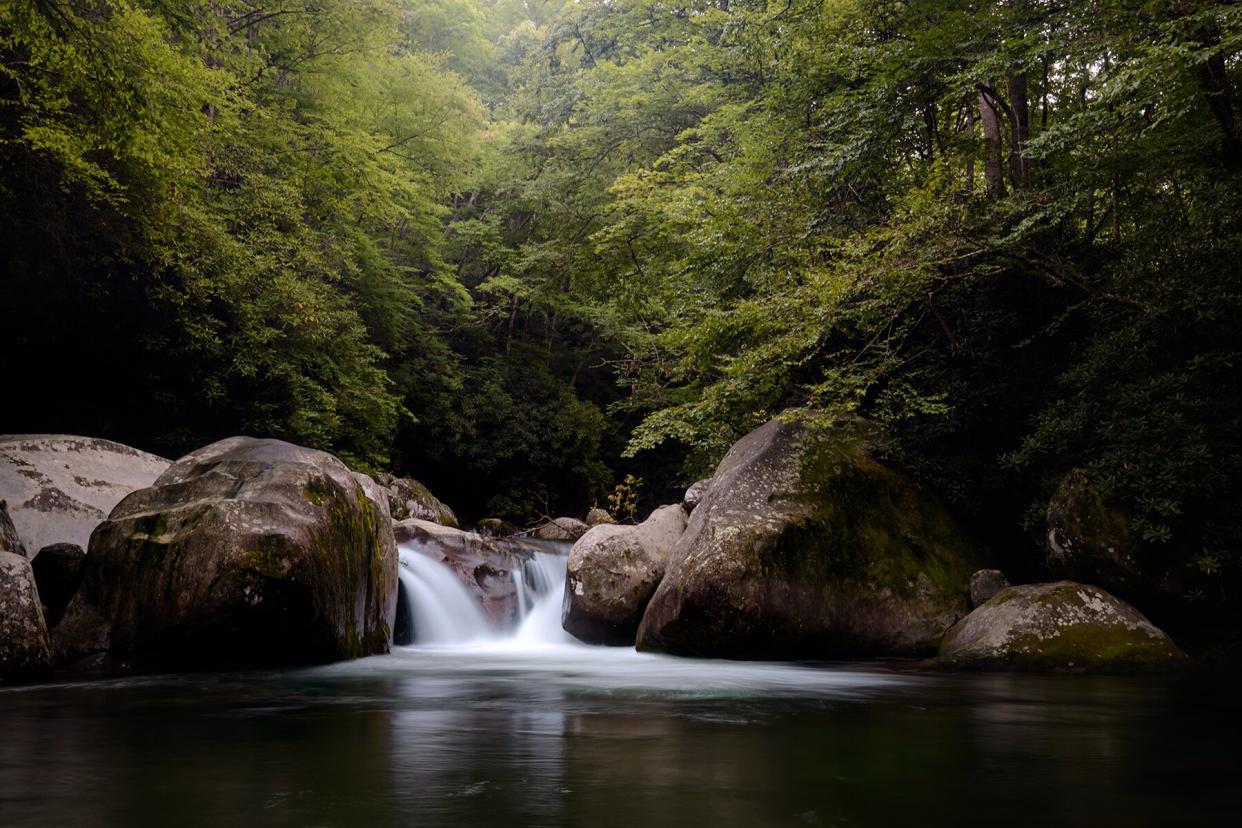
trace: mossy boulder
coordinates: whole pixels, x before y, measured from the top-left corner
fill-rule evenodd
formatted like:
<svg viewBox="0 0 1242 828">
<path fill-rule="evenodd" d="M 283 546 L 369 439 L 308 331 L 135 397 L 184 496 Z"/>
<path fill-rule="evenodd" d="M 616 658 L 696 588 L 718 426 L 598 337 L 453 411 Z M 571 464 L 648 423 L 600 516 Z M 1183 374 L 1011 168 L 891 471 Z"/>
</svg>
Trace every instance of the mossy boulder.
<svg viewBox="0 0 1242 828">
<path fill-rule="evenodd" d="M 868 448 L 867 425 L 857 421 L 815 426 L 794 413 L 762 425 L 734 445 L 719 466 L 668 561 L 666 573 L 644 613 L 637 638 L 638 649 L 730 658 L 823 658 L 933 654 L 944 631 L 967 613 L 967 582 L 984 558 L 936 497 L 897 470 L 879 462 Z"/>
<path fill-rule="evenodd" d="M 333 455 L 280 441 L 234 436 L 180 458 L 149 487 L 127 496 L 92 534 L 81 585 L 53 636 L 58 661 L 69 662 L 103 654 L 111 668 L 189 669 L 317 663 L 387 652 L 395 616 L 398 561 L 386 499 L 372 479 L 352 472 Z"/>
<path fill-rule="evenodd" d="M 587 515 L 586 522 L 589 527 L 593 527 L 603 524 L 614 524 L 617 522 L 608 511 L 598 507 L 590 509 Z"/>
<path fill-rule="evenodd" d="M 49 638 L 30 562 L 26 557 L 0 550 L 0 683 L 13 683 L 41 679 L 51 672 L 51 660 Z"/>
<path fill-rule="evenodd" d="M 498 518 L 485 518 L 478 521 L 475 526 L 475 533 L 489 537 L 509 537 L 520 533 L 521 529 L 511 522 Z"/>
<path fill-rule="evenodd" d="M 1186 660 L 1181 650 L 1133 606 L 1098 588 L 1069 581 L 1007 587 L 954 626 L 944 636 L 935 665 L 961 669 L 1124 673 L 1162 671 L 1182 666 Z"/>
<path fill-rule="evenodd" d="M 384 489 L 388 499 L 390 514 L 394 521 L 413 519 L 425 520 L 453 528 L 459 528 L 459 522 L 453 510 L 441 501 L 423 483 L 411 478 L 398 478 L 391 475 L 380 475 L 377 480 Z"/>
<path fill-rule="evenodd" d="M 1106 501 L 1086 470 L 1074 469 L 1063 478 L 1050 501 L 1047 516 L 1046 566 L 1054 575 L 1098 586 L 1141 605 L 1164 601 L 1181 591 L 1179 579 L 1164 565 L 1155 550 L 1144 548 L 1126 511 Z"/>
<path fill-rule="evenodd" d="M 590 643 L 633 646 L 643 611 L 663 576 L 667 557 L 686 528 L 686 514 L 679 504 L 658 508 L 640 525 L 596 525 L 574 544 L 569 556 L 563 618 L 563 628 L 581 640 Z"/>
<path fill-rule="evenodd" d="M 1010 586 L 1009 582 L 1003 573 L 997 569 L 983 569 L 972 574 L 969 583 L 970 604 L 972 608 L 978 607 L 1004 589 Z"/>
</svg>

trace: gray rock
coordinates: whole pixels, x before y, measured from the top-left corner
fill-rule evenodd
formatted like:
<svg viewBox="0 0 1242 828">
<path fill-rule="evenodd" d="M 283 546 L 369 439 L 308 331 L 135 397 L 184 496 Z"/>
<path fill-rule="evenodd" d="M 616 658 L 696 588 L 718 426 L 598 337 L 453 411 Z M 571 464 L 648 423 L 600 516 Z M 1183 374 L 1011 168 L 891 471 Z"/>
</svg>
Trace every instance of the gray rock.
<svg viewBox="0 0 1242 828">
<path fill-rule="evenodd" d="M 711 482 L 711 478 L 705 478 L 694 483 L 686 490 L 683 500 L 683 508 L 688 512 L 693 512 L 702 500 Z"/>
<path fill-rule="evenodd" d="M 1144 672 L 1165 670 L 1183 665 L 1186 658 L 1168 636 L 1149 622 L 1138 610 L 1099 588 L 1067 581 L 1007 587 L 950 629 L 944 637 L 935 665 L 960 669 L 1098 672 Z"/>
<path fill-rule="evenodd" d="M 429 489 L 418 481 L 411 478 L 397 478 L 390 475 L 381 475 L 378 481 L 385 490 L 388 496 L 390 512 L 394 521 L 400 521 L 412 518 L 429 521 L 453 528 L 459 528 L 459 522 L 453 510 L 433 495 Z"/>
<path fill-rule="evenodd" d="M 1003 589 L 1011 585 L 1001 571 L 996 569 L 984 569 L 976 572 L 971 576 L 969 584 L 969 591 L 971 606 L 977 608 Z"/>
<path fill-rule="evenodd" d="M 29 557 L 27 551 L 18 534 L 9 514 L 6 501 L 0 499 L 0 552 L 12 554 L 25 558 Z"/>
<path fill-rule="evenodd" d="M 867 450 L 865 423 L 843 422 L 830 428 L 808 424 L 792 413 L 787 421 L 773 420 L 747 435 L 729 450 L 668 561 L 666 573 L 645 611 L 637 637 L 638 649 L 727 658 L 823 658 L 933 654 L 944 630 L 967 613 L 967 580 L 983 561 L 977 550 L 937 499 L 897 471 L 876 461 Z"/>
<path fill-rule="evenodd" d="M 51 662 L 48 635 L 30 562 L 26 557 L 0 550 L 0 683 L 13 683 L 40 679 L 50 674 Z"/>
<path fill-rule="evenodd" d="M 583 521 L 570 517 L 558 517 L 549 520 L 534 530 L 534 536 L 543 540 L 575 541 L 584 535 L 590 527 Z"/>
<path fill-rule="evenodd" d="M 596 525 L 575 543 L 569 556 L 563 622 L 564 628 L 574 636 L 588 643 L 632 646 L 644 610 L 664 574 L 666 558 L 686 528 L 686 514 L 680 505 L 660 507 L 640 525 Z"/>
<path fill-rule="evenodd" d="M 59 623 L 69 602 L 80 586 L 85 558 L 85 551 L 77 545 L 65 543 L 44 547 L 33 560 L 32 567 L 40 599 L 44 607 L 45 619 L 50 630 Z"/>
<path fill-rule="evenodd" d="M 1145 554 L 1125 511 L 1107 504 L 1085 470 L 1075 468 L 1062 480 L 1050 502 L 1047 517 L 1047 567 L 1056 575 L 1099 586 L 1128 600 L 1142 603 L 1178 594 L 1183 590 L 1180 580 L 1163 565 L 1161 556 Z"/>
<path fill-rule="evenodd" d="M 280 441 L 235 437 L 209 445 L 178 460 L 150 486 L 126 497 L 92 535 L 81 586 L 54 633 L 57 663 L 70 663 L 106 652 L 112 667 L 201 669 L 324 662 L 386 652 L 396 612 L 397 555 L 385 496 L 370 478 L 352 472 L 333 455 Z"/>
<path fill-rule="evenodd" d="M 592 527 L 603 524 L 614 524 L 617 522 L 608 511 L 600 508 L 593 508 L 588 513 L 586 520 L 587 526 Z"/>
<path fill-rule="evenodd" d="M 56 543 L 72 543 L 87 549 L 91 532 L 111 511 L 122 498 L 135 490 L 149 486 L 170 465 L 168 460 L 108 440 L 64 435 L 0 435 L 0 499 L 7 499 L 16 529 L 28 550 L 34 551 Z"/>
</svg>

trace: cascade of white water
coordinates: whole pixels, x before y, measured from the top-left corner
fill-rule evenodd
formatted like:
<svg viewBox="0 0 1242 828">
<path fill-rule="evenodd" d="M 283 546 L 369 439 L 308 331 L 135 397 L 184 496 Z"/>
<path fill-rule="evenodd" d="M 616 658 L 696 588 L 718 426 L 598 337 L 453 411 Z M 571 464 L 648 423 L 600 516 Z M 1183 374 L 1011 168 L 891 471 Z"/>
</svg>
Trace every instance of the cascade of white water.
<svg viewBox="0 0 1242 828">
<path fill-rule="evenodd" d="M 491 623 L 472 594 L 445 564 L 419 551 L 416 544 L 400 547 L 400 583 L 413 625 L 415 645 L 465 644 L 469 642 L 510 641 L 523 645 L 569 642 L 573 640 L 561 627 L 561 612 L 566 575 L 568 544 L 555 544 L 556 552 L 532 551 L 532 558 L 511 569 L 516 597 L 518 615 L 515 626 L 502 630 Z"/>
</svg>

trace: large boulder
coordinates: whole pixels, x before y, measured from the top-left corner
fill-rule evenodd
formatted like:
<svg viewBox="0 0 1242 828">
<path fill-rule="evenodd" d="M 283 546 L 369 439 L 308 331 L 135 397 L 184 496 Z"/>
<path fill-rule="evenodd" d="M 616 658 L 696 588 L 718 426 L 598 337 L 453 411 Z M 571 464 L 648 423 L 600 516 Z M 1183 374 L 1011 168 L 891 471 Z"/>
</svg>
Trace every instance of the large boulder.
<svg viewBox="0 0 1242 828">
<path fill-rule="evenodd" d="M 1085 470 L 1075 468 L 1062 479 L 1050 502 L 1047 515 L 1047 538 L 1046 561 L 1049 570 L 1056 575 L 1099 586 L 1128 600 L 1142 603 L 1180 593 L 1178 579 L 1161 562 L 1160 556 L 1146 554 L 1126 512 L 1106 501 Z"/>
<path fill-rule="evenodd" d="M 545 540 L 566 541 L 575 541 L 584 536 L 590 527 L 583 521 L 570 517 L 556 517 L 548 520 L 534 530 L 534 537 Z"/>
<path fill-rule="evenodd" d="M 664 577 L 645 611 L 636 640 L 639 650 L 731 658 L 826 658 L 932 654 L 944 631 L 967 612 L 967 582 L 980 563 L 978 551 L 935 497 L 870 454 L 861 422 L 840 422 L 830 427 L 812 424 L 792 414 L 761 426 L 734 445 L 719 466 L 669 560 Z"/>
<path fill-rule="evenodd" d="M 393 525 L 397 540 L 402 546 L 446 565 L 473 594 L 494 623 L 504 625 L 515 622 L 519 614 L 519 598 L 513 572 L 534 559 L 534 552 L 542 548 L 519 538 L 497 538 L 455 529 L 419 519 L 408 519 Z"/>
<path fill-rule="evenodd" d="M 27 558 L 7 551 L 0 551 L 0 684 L 39 679 L 46 676 L 51 670 L 51 662 L 48 634 L 30 562 Z"/>
<path fill-rule="evenodd" d="M 603 524 L 614 524 L 617 522 L 608 511 L 601 508 L 596 507 L 589 510 L 586 520 L 588 527 L 592 527 Z"/>
<path fill-rule="evenodd" d="M 74 662 L 106 651 L 112 667 L 198 669 L 326 662 L 387 651 L 395 615 L 397 584 L 397 555 L 385 496 L 370 478 L 352 472 L 333 455 L 276 440 L 234 437 L 209 445 L 178 460 L 149 487 L 128 495 L 93 533 L 81 585 L 54 634 L 57 662 Z"/>
<path fill-rule="evenodd" d="M 575 543 L 569 555 L 563 620 L 563 628 L 584 642 L 617 645 L 633 645 L 643 611 L 663 576 L 667 557 L 685 529 L 687 521 L 686 513 L 680 505 L 660 507 L 640 525 L 596 525 Z"/>
<path fill-rule="evenodd" d="M 1002 590 L 1010 586 L 1008 580 L 999 569 L 983 569 L 972 574 L 969 583 L 970 606 L 974 608 L 980 606 Z"/>
<path fill-rule="evenodd" d="M 698 506 L 711 483 L 711 478 L 698 480 L 685 490 L 683 498 L 683 507 L 685 511 L 692 512 Z"/>
<path fill-rule="evenodd" d="M 168 460 L 112 441 L 67 435 L 0 435 L 0 499 L 7 499 L 17 532 L 31 553 L 56 543 L 71 543 L 86 549 L 92 531 L 127 494 L 152 484 L 171 464 Z"/>
<path fill-rule="evenodd" d="M 427 487 L 418 481 L 411 478 L 399 478 L 386 474 L 378 476 L 378 482 L 385 489 L 388 499 L 391 517 L 396 522 L 412 518 L 429 521 L 448 527 L 459 528 L 459 522 L 451 508 L 435 497 Z"/>
<path fill-rule="evenodd" d="M 17 532 L 9 513 L 6 501 L 0 499 L 0 553 L 7 553 L 16 555 L 24 558 L 28 558 L 28 553 Z"/>
<path fill-rule="evenodd" d="M 1186 658 L 1177 646 L 1136 609 L 1099 588 L 1067 581 L 1005 588 L 953 627 L 944 635 L 936 665 L 961 669 L 978 669 L 1130 673 L 1164 670 L 1182 665 Z"/>
<path fill-rule="evenodd" d="M 85 550 L 74 544 L 61 543 L 45 547 L 33 558 L 32 569 L 48 627 L 53 629 L 63 616 L 65 609 L 80 585 L 85 561 Z"/>
</svg>

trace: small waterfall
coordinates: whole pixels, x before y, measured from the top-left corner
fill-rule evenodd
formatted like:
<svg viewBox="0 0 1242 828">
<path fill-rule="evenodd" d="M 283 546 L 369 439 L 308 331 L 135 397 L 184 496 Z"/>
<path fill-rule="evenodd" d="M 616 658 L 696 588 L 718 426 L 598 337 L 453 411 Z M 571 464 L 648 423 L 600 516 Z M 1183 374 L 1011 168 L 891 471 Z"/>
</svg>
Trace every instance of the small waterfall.
<svg viewBox="0 0 1242 828">
<path fill-rule="evenodd" d="M 398 629 L 393 641 L 398 644 L 443 645 L 488 642 L 511 642 L 523 646 L 574 642 L 561 626 L 562 604 L 570 543 L 539 542 L 540 549 L 530 549 L 532 557 L 511 570 L 517 605 L 517 619 L 513 626 L 502 629 L 493 624 L 483 611 L 476 598 L 447 565 L 420 552 L 415 544 L 400 546 Z"/>
<path fill-rule="evenodd" d="M 401 589 L 406 592 L 406 601 L 413 627 L 413 639 L 420 644 L 458 644 L 492 637 L 493 631 L 481 608 L 465 587 L 447 566 L 424 555 L 401 547 L 399 575 Z"/>
</svg>

